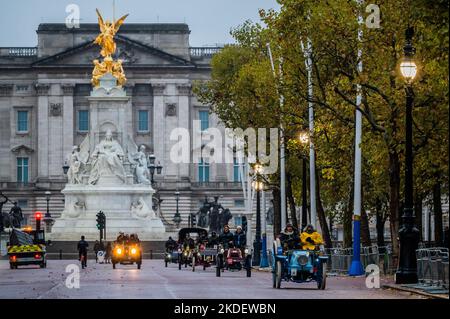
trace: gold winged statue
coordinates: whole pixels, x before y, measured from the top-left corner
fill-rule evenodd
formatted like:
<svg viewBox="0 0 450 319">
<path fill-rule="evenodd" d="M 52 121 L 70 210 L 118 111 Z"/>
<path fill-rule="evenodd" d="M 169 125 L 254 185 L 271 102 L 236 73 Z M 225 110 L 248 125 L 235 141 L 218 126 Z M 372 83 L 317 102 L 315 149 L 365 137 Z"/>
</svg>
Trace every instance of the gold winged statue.
<svg viewBox="0 0 450 319">
<path fill-rule="evenodd" d="M 101 33 L 97 37 L 94 42 L 102 47 L 101 54 L 104 58 L 105 57 L 109 56 L 115 53 L 116 49 L 116 45 L 114 41 L 114 36 L 118 31 L 120 27 L 124 22 L 128 15 L 128 13 L 116 21 L 112 23 L 108 20 L 104 21 L 98 9 L 96 10 L 98 17 L 98 21 Z"/>
<path fill-rule="evenodd" d="M 121 60 L 114 61 L 112 57 L 116 50 L 116 45 L 114 38 L 120 27 L 124 22 L 128 15 L 128 13 L 116 21 L 112 23 L 108 20 L 104 21 L 98 9 L 96 9 L 98 17 L 98 21 L 101 33 L 95 39 L 94 43 L 102 47 L 100 54 L 104 58 L 102 62 L 95 60 L 93 61 L 94 65 L 91 82 L 95 87 L 99 86 L 100 80 L 106 73 L 111 73 L 117 80 L 117 84 L 120 86 L 125 85 L 126 79 L 123 69 Z"/>
</svg>

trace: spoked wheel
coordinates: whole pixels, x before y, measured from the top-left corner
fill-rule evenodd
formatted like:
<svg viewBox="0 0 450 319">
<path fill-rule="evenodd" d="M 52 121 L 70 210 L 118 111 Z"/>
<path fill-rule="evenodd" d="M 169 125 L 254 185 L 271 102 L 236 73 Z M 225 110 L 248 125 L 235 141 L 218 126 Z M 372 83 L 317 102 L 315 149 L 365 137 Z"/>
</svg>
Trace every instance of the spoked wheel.
<svg viewBox="0 0 450 319">
<path fill-rule="evenodd" d="M 220 277 L 221 275 L 222 261 L 222 257 L 220 256 L 217 257 L 216 273 L 216 277 Z"/>
<path fill-rule="evenodd" d="M 282 268 L 281 261 L 277 261 L 276 264 L 276 266 L 274 274 L 275 277 L 274 282 L 275 287 L 274 288 L 280 289 L 281 287 L 281 280 Z"/>
<path fill-rule="evenodd" d="M 246 275 L 247 277 L 251 277 L 252 264 L 251 263 L 251 256 L 247 256 L 246 259 Z"/>
<path fill-rule="evenodd" d="M 319 281 L 318 279 L 317 286 L 318 284 L 318 289 L 323 290 L 327 289 L 326 288 L 326 283 L 327 273 L 326 266 L 323 262 L 321 265 L 321 277 Z"/>
</svg>

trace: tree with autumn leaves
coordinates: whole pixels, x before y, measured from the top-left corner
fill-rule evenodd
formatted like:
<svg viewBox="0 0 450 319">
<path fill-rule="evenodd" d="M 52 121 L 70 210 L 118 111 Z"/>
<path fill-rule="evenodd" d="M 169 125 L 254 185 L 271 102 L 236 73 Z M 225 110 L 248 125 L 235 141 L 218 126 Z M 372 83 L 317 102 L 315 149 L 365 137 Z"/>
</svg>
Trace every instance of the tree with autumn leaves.
<svg viewBox="0 0 450 319">
<path fill-rule="evenodd" d="M 405 83 L 398 70 L 399 62 L 403 54 L 406 27 L 413 26 L 416 32 L 413 41 L 416 51 L 415 60 L 419 67 L 419 73 L 413 85 L 415 93 L 414 120 L 414 183 L 416 211 L 421 216 L 422 204 L 427 199 L 435 213 L 436 243 L 442 243 L 442 198 L 448 195 L 448 78 L 448 1 L 404 0 L 393 1 L 383 0 L 377 1 L 381 14 L 380 28 L 367 28 L 365 24 L 358 23 L 358 16 L 367 17 L 364 2 L 335 0 L 278 0 L 281 10 L 260 11 L 262 23 L 245 22 L 232 32 L 237 44 L 228 46 L 212 58 L 212 76 L 210 81 L 197 83 L 194 90 L 201 101 L 212 106 L 225 126 L 232 128 L 284 127 L 286 146 L 287 198 L 289 217 L 296 223 L 295 206 L 301 206 L 302 157 L 308 158 L 308 147 L 299 143 L 298 134 L 308 128 L 308 102 L 313 104 L 315 115 L 313 138 L 316 154 L 317 215 L 327 246 L 332 246 L 330 230 L 336 222 L 344 226 L 344 247 L 351 247 L 352 240 L 355 111 L 358 107 L 363 116 L 362 169 L 362 244 L 371 244 L 368 222 L 370 217 L 376 217 L 378 244 L 384 246 L 384 225 L 389 220 L 394 254 L 398 254 L 397 236 L 402 212 L 403 192 L 405 124 Z M 275 218 L 275 232 L 279 232 L 280 208 L 279 174 L 272 174 L 267 181 L 273 191 Z M 305 62 L 309 42 L 311 47 L 312 76 L 314 95 L 308 96 L 308 74 Z M 276 71 L 273 75 L 266 45 L 270 44 Z M 356 103 L 357 85 L 361 86 L 362 102 L 359 108 Z M 362 39 L 357 38 L 358 30 L 362 30 Z M 362 62 L 362 73 L 358 69 L 358 62 Z M 420 228 L 422 218 L 416 218 Z M 359 58 L 358 49 L 363 53 Z M 285 98 L 280 104 L 280 96 Z"/>
</svg>

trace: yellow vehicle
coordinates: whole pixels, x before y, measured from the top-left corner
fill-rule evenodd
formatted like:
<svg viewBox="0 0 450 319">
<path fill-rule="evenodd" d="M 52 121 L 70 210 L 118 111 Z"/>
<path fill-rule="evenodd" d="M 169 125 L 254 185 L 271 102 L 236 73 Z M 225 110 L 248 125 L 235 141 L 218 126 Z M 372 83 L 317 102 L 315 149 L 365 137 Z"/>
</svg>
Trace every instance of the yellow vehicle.
<svg viewBox="0 0 450 319">
<path fill-rule="evenodd" d="M 11 233 L 7 249 L 10 265 L 10 269 L 16 269 L 20 266 L 27 265 L 38 265 L 42 268 L 46 268 L 46 250 L 44 230 L 33 230 L 30 228 L 25 228 L 21 230 L 15 229 Z"/>
<path fill-rule="evenodd" d="M 138 239 L 134 240 L 125 239 L 123 240 L 117 240 L 113 243 L 111 261 L 114 270 L 116 268 L 116 264 L 132 264 L 136 263 L 137 269 L 141 269 L 142 259 L 142 250 L 141 245 Z"/>
</svg>

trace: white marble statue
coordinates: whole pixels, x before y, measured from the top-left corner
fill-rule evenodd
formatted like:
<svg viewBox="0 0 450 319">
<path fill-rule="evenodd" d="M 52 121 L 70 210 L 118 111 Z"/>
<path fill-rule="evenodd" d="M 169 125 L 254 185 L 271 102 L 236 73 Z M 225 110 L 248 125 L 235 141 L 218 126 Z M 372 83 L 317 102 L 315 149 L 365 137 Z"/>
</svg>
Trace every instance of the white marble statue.
<svg viewBox="0 0 450 319">
<path fill-rule="evenodd" d="M 140 218 L 156 218 L 156 216 L 154 212 L 148 206 L 145 202 L 141 196 L 137 201 L 132 203 L 131 206 L 131 212 L 132 216 Z"/>
<path fill-rule="evenodd" d="M 70 153 L 69 162 L 69 169 L 67 173 L 68 177 L 68 183 L 71 184 L 80 184 L 82 183 L 81 176 L 81 169 L 82 163 L 78 149 L 78 146 L 73 146 L 73 149 L 71 155 Z"/>
<path fill-rule="evenodd" d="M 135 152 L 128 150 L 128 155 L 130 163 L 134 164 L 135 168 L 135 172 L 137 183 L 140 184 L 151 185 L 150 178 L 150 174 L 147 163 L 147 156 L 145 152 L 146 147 L 142 144 L 137 152 L 137 147 L 133 142 L 128 149 L 133 148 L 134 146 Z"/>
<path fill-rule="evenodd" d="M 95 148 L 91 156 L 91 170 L 88 182 L 90 185 L 96 185 L 101 176 L 109 176 L 114 175 L 116 176 L 125 183 L 126 180 L 125 171 L 123 164 L 124 151 L 118 142 L 113 139 L 112 131 L 109 128 L 106 132 L 105 139 L 100 142 Z"/>
</svg>

